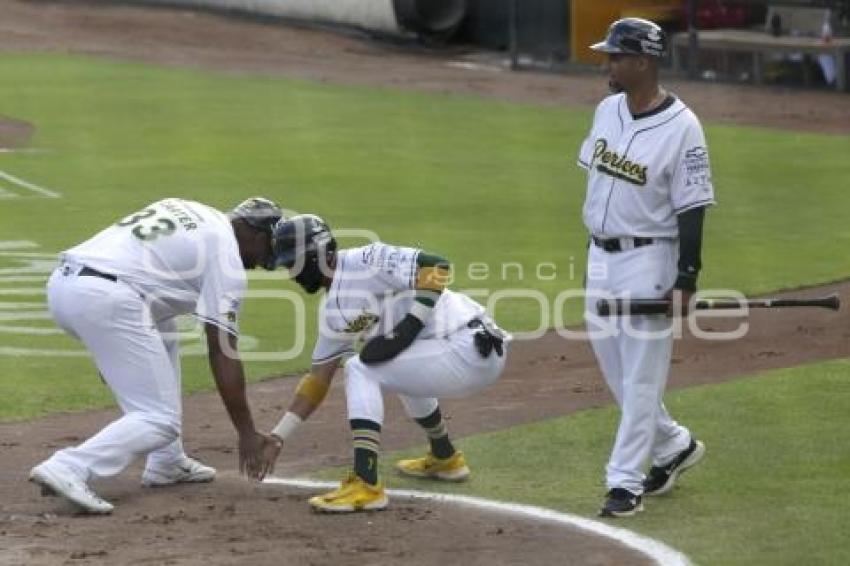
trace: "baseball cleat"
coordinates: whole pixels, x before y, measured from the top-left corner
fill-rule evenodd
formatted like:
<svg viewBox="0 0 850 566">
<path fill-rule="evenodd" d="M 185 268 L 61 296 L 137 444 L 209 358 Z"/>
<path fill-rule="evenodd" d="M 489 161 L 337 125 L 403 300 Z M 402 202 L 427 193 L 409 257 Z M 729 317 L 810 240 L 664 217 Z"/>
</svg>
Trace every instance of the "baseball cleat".
<svg viewBox="0 0 850 566">
<path fill-rule="evenodd" d="M 704 443 L 692 439 L 688 447 L 677 455 L 671 462 L 664 466 L 652 466 L 643 484 L 645 495 L 662 495 L 672 490 L 679 475 L 699 463 L 703 457 L 706 451 Z"/>
<path fill-rule="evenodd" d="M 145 469 L 142 476 L 142 485 L 146 487 L 163 487 L 183 483 L 204 483 L 214 481 L 216 474 L 216 470 L 209 466 L 204 465 L 197 461 L 186 456 L 183 461 L 168 469 Z"/>
<path fill-rule="evenodd" d="M 346 513 L 360 511 L 375 511 L 385 509 L 389 503 L 382 484 L 370 485 L 352 472 L 341 484 L 340 488 L 326 494 L 312 497 L 308 502 L 316 511 L 331 513 Z"/>
<path fill-rule="evenodd" d="M 452 456 L 446 459 L 440 459 L 433 456 L 430 452 L 421 458 L 401 460 L 396 463 L 396 469 L 400 474 L 411 477 L 436 479 L 444 481 L 457 482 L 468 479 L 470 472 L 462 452 L 456 451 Z"/>
<path fill-rule="evenodd" d="M 641 495 L 636 495 L 625 489 L 621 488 L 613 488 L 608 492 L 606 502 L 598 514 L 601 517 L 627 517 L 632 516 L 643 510 L 642 499 Z"/>
<path fill-rule="evenodd" d="M 42 495 L 49 494 L 61 496 L 88 513 L 95 514 L 110 514 L 113 510 L 113 505 L 101 498 L 91 490 L 85 482 L 76 476 L 73 472 L 63 465 L 42 463 L 31 470 L 29 480 L 41 487 Z"/>
</svg>

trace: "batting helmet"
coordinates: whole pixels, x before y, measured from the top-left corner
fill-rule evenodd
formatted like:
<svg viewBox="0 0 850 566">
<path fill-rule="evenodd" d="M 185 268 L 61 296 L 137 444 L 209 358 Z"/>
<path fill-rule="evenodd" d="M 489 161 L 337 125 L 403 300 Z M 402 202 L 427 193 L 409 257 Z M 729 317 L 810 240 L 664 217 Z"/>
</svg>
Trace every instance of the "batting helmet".
<svg viewBox="0 0 850 566">
<path fill-rule="evenodd" d="M 275 226 L 272 233 L 273 259 L 275 266 L 283 266 L 291 270 L 295 279 L 307 293 L 316 293 L 322 285 L 323 275 L 330 275 L 327 271 L 330 256 L 337 250 L 337 244 L 328 225 L 320 217 L 310 214 L 295 215 L 287 220 L 280 220 Z"/>
<path fill-rule="evenodd" d="M 651 21 L 639 18 L 623 18 L 612 23 L 604 40 L 589 47 L 593 50 L 611 54 L 642 54 L 660 58 L 665 55 L 667 47 L 667 39 L 666 34 L 661 27 Z"/>
<path fill-rule="evenodd" d="M 274 202 L 268 199 L 260 197 L 252 197 L 242 202 L 229 212 L 228 216 L 231 220 L 238 219 L 244 220 L 247 224 L 256 229 L 267 233 L 271 236 L 273 228 L 281 219 L 283 215 L 279 206 Z"/>
</svg>

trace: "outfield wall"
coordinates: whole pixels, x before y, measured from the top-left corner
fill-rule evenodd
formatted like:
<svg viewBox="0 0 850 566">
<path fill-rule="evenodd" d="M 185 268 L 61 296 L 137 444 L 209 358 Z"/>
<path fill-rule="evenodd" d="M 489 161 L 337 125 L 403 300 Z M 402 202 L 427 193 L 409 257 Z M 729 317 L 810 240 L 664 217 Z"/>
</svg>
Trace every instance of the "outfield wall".
<svg viewBox="0 0 850 566">
<path fill-rule="evenodd" d="M 368 30 L 395 35 L 414 33 L 424 35 L 448 35 L 456 29 L 466 14 L 466 0 L 141 0 L 142 3 L 199 7 L 241 12 L 256 15 L 294 19 L 303 21 L 351 26 Z"/>
</svg>

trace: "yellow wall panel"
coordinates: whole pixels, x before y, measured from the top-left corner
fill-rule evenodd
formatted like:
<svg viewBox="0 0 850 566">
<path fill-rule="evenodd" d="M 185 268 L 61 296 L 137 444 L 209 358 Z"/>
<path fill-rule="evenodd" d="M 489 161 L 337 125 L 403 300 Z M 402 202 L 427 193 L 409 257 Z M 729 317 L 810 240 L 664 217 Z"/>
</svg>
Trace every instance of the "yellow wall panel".
<svg viewBox="0 0 850 566">
<path fill-rule="evenodd" d="M 588 46 L 602 39 L 611 23 L 622 17 L 643 17 L 657 21 L 672 18 L 683 6 L 683 0 L 571 0 L 571 51 L 573 60 L 588 63 L 602 63 L 603 57 L 591 51 Z"/>
</svg>

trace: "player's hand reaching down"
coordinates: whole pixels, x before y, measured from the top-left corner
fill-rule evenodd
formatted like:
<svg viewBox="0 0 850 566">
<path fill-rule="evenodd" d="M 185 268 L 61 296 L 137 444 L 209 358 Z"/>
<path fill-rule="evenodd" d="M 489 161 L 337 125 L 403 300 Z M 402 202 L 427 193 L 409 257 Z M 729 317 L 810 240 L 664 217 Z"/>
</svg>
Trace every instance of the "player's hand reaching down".
<svg viewBox="0 0 850 566">
<path fill-rule="evenodd" d="M 264 436 L 264 441 L 262 449 L 260 470 L 259 475 L 255 478 L 261 481 L 266 477 L 274 473 L 275 465 L 284 444 L 279 439 L 272 435 Z"/>
<path fill-rule="evenodd" d="M 266 441 L 266 436 L 254 431 L 239 434 L 239 468 L 241 473 L 253 478 L 259 477 L 261 469 L 263 449 Z"/>
<path fill-rule="evenodd" d="M 275 464 L 282 448 L 282 442 L 273 436 L 256 432 L 240 436 L 239 442 L 240 458 L 240 472 L 250 477 L 261 481 L 267 476 L 273 473 Z"/>
</svg>

